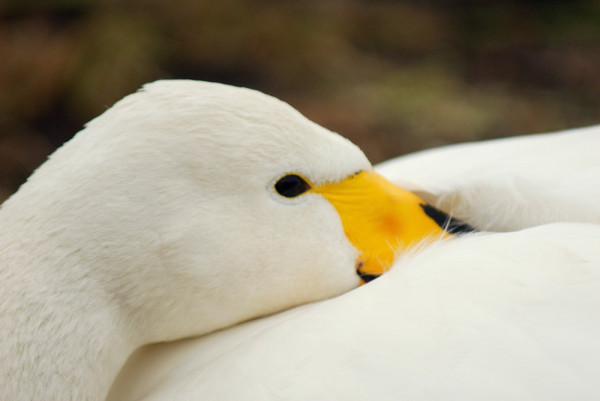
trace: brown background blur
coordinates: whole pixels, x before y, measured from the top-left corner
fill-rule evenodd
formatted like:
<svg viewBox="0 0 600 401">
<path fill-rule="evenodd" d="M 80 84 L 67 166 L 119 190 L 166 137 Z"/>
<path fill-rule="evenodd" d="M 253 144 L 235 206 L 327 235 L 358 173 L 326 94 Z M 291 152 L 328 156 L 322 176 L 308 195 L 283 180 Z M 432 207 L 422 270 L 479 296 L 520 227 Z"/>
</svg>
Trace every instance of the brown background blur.
<svg viewBox="0 0 600 401">
<path fill-rule="evenodd" d="M 84 123 L 145 82 L 161 78 L 188 78 L 216 81 L 255 88 L 285 100 L 313 120 L 348 137 L 363 148 L 373 162 L 423 148 L 458 142 L 571 128 L 600 123 L 600 1 L 428 1 L 290 0 L 284 1 L 230 0 L 103 0 L 0 0 L 0 201 L 11 194 L 54 149 L 78 131 Z"/>
</svg>

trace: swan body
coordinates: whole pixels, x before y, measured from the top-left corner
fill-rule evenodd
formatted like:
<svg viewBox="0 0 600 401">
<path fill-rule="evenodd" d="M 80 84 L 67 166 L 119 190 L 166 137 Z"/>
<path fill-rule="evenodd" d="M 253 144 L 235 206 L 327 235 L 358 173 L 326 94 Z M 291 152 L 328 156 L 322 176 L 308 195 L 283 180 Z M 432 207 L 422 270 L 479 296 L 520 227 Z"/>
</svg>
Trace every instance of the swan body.
<svg viewBox="0 0 600 401">
<path fill-rule="evenodd" d="M 463 144 L 428 150 L 392 159 L 377 166 L 378 171 L 392 181 L 416 192 L 432 204 L 460 219 L 464 220 L 481 230 L 500 231 L 510 231 L 547 223 L 563 221 L 591 222 L 600 223 L 600 208 L 597 201 L 600 197 L 600 125 L 542 135 L 534 135 Z"/>
<path fill-rule="evenodd" d="M 374 173 L 364 154 L 347 140 L 307 120 L 287 104 L 259 92 L 217 84 L 189 81 L 158 81 L 118 102 L 52 155 L 0 209 L 0 400 L 104 400 L 117 374 L 131 353 L 143 345 L 201 335 L 242 321 L 340 294 L 358 286 L 361 278 L 371 277 L 387 268 L 380 261 L 392 262 L 396 251 L 388 243 L 403 244 L 400 233 L 380 233 L 374 225 L 366 241 L 355 234 L 361 227 L 356 222 L 364 213 L 380 214 L 395 224 L 403 205 L 419 209 L 420 198 L 399 190 Z M 421 211 L 422 223 L 414 221 L 415 238 L 431 234 L 426 225 L 442 236 L 444 232 Z M 347 212 L 345 192 L 375 194 L 354 199 Z"/>
<path fill-rule="evenodd" d="M 454 146 L 398 158 L 376 167 L 391 180 L 413 189 L 432 203 L 478 227 L 497 232 L 479 232 L 403 255 L 390 272 L 372 283 L 338 297 L 230 328 L 201 338 L 142 348 L 130 359 L 116 381 L 107 400 L 235 400 L 240 399 L 285 400 L 392 400 L 405 399 L 427 401 L 444 399 L 477 400 L 596 400 L 600 389 L 597 378 L 600 361 L 600 211 L 598 202 L 600 126 L 574 131 Z"/>
<path fill-rule="evenodd" d="M 197 339 L 145 348 L 132 358 L 114 387 L 110 401 L 219 400 L 223 401 L 244 399 L 285 400 L 390 400 L 406 399 L 424 401 L 446 399 L 469 400 L 596 400 L 600 389 L 597 379 L 600 357 L 600 256 L 598 252 L 600 226 L 580 223 L 557 223 L 509 233 L 480 234 L 442 243 L 399 260 L 390 272 L 368 285 L 337 298 L 306 306 Z"/>
</svg>

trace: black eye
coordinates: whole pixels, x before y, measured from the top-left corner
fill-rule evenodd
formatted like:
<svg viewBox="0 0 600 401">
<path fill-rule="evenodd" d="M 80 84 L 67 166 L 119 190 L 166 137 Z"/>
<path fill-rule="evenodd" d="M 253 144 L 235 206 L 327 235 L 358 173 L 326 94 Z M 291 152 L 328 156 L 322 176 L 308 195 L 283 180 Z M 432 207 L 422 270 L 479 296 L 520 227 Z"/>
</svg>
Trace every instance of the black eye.
<svg viewBox="0 0 600 401">
<path fill-rule="evenodd" d="M 276 191 L 282 196 L 290 198 L 295 197 L 305 192 L 310 189 L 310 186 L 304 179 L 297 175 L 286 175 L 276 182 L 275 187 Z"/>
</svg>

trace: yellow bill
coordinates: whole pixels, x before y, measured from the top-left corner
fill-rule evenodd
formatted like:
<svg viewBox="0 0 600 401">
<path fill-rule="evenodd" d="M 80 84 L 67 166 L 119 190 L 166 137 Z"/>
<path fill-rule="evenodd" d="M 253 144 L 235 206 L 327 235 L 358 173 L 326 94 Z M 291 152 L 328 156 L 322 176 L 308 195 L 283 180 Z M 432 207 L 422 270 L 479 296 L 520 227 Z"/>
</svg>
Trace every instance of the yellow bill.
<svg viewBox="0 0 600 401">
<path fill-rule="evenodd" d="M 362 171 L 338 183 L 328 184 L 310 190 L 323 196 L 333 205 L 339 214 L 347 239 L 361 252 L 357 264 L 357 272 L 364 282 L 369 281 L 387 271 L 392 265 L 397 255 L 408 248 L 424 241 L 435 241 L 452 235 L 443 228 L 445 223 L 440 220 L 440 216 L 450 217 L 430 206 L 416 195 L 393 184 L 375 172 Z M 471 228 L 463 223 L 463 227 Z"/>
</svg>

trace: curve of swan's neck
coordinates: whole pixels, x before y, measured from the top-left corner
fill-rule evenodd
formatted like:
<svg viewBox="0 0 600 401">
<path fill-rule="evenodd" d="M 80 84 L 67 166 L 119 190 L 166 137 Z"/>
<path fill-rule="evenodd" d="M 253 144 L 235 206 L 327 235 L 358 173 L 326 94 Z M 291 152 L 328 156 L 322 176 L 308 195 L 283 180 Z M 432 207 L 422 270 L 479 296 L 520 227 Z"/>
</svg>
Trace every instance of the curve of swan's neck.
<svg viewBox="0 0 600 401">
<path fill-rule="evenodd" d="M 0 332 L 0 399 L 17 401 L 38 399 L 51 400 L 103 400 L 119 370 L 136 347 L 126 328 L 128 323 L 119 315 L 114 302 L 107 301 L 101 285 L 88 272 L 92 265 L 86 265 L 81 257 L 76 257 L 78 248 L 52 240 L 52 232 L 42 234 L 33 229 L 36 224 L 29 224 L 38 217 L 16 219 L 5 204 L 0 212 Z"/>
</svg>

